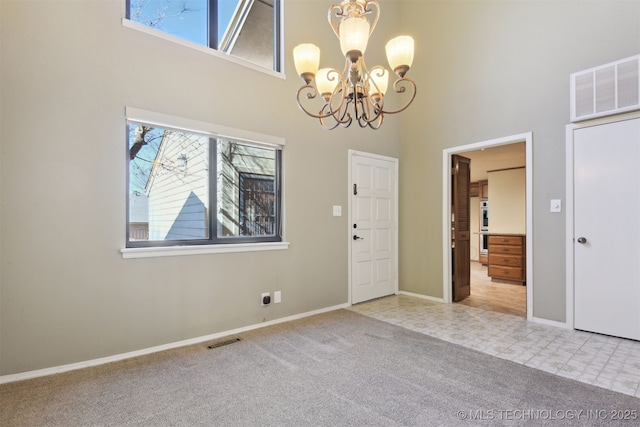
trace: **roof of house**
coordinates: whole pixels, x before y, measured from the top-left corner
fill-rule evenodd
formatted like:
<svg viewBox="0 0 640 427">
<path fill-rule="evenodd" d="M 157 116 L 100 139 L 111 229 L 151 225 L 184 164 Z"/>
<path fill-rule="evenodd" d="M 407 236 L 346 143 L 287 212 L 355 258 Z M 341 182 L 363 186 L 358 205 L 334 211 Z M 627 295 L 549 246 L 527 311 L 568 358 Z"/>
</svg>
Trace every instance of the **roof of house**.
<svg viewBox="0 0 640 427">
<path fill-rule="evenodd" d="M 219 43 L 218 50 L 244 59 L 267 68 L 272 68 L 274 59 L 274 41 L 273 30 L 274 0 L 240 0 L 227 28 Z"/>
</svg>

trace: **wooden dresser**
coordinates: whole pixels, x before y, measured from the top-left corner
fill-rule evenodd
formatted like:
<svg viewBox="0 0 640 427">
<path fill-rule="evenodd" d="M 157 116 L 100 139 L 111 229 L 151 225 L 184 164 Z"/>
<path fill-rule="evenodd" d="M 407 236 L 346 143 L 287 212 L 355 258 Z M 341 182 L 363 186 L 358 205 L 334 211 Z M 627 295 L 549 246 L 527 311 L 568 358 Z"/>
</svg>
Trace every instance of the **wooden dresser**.
<svg viewBox="0 0 640 427">
<path fill-rule="evenodd" d="M 524 286 L 526 283 L 526 236 L 518 234 L 489 234 L 488 239 L 488 274 L 492 279 L 496 279 L 521 282 Z"/>
</svg>

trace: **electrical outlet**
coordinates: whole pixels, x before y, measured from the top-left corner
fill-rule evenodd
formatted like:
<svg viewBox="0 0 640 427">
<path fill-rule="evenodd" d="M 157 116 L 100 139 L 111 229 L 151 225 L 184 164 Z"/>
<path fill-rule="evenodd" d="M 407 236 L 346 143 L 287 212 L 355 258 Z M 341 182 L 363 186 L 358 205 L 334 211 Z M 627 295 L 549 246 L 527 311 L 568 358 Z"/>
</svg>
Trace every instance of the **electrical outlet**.
<svg viewBox="0 0 640 427">
<path fill-rule="evenodd" d="M 274 304 L 276 304 L 281 303 L 282 299 L 281 298 L 281 291 L 275 291 L 273 300 Z"/>
<path fill-rule="evenodd" d="M 268 293 L 262 293 L 261 298 L 261 305 L 264 306 L 268 306 L 271 302 L 271 298 L 270 293 L 266 292 Z"/>
</svg>

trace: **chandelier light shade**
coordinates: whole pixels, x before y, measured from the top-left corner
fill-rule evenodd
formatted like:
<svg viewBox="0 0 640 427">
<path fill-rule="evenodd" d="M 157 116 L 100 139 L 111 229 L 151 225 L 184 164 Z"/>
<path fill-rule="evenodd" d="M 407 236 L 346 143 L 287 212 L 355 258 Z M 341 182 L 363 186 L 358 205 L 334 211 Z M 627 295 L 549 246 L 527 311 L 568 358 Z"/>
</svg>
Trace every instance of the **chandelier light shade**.
<svg viewBox="0 0 640 427">
<path fill-rule="evenodd" d="M 294 48 L 294 61 L 297 73 L 303 78 L 307 84 L 312 81 L 319 68 L 320 53 L 320 49 L 316 46 L 312 44 L 300 44 Z"/>
<path fill-rule="evenodd" d="M 367 46 L 370 33 L 370 24 L 365 18 L 348 18 L 341 23 L 339 29 L 339 38 L 342 52 L 350 61 L 355 62 L 364 54 Z"/>
<path fill-rule="evenodd" d="M 385 47 L 389 65 L 397 77 L 392 86 L 395 93 L 407 93 L 410 97 L 401 108 L 393 110 L 385 110 L 384 101 L 389 85 L 389 72 L 383 66 L 375 66 L 369 70 L 365 64 L 364 56 L 370 36 L 377 24 L 380 14 L 378 0 L 345 0 L 329 8 L 328 18 L 329 24 L 340 41 L 340 46 L 346 60 L 343 72 L 330 68 L 319 69 L 320 49 L 312 44 L 302 44 L 295 47 L 293 52 L 296 71 L 306 83 L 297 91 L 297 102 L 300 109 L 310 116 L 316 118 L 324 128 L 348 127 L 355 121 L 362 127 L 377 129 L 382 125 L 385 114 L 394 114 L 404 111 L 415 99 L 417 87 L 414 81 L 406 76 L 413 62 L 414 50 L 414 40 L 409 36 L 399 36 L 389 41 Z M 304 105 L 316 102 L 320 94 L 320 107 L 317 114 Z"/>
<path fill-rule="evenodd" d="M 341 77 L 339 73 L 335 70 L 329 68 L 325 68 L 318 71 L 316 79 L 316 85 L 318 92 L 322 95 L 325 100 L 330 98 L 335 89 L 339 82 Z"/>
<path fill-rule="evenodd" d="M 408 36 L 399 36 L 387 42 L 385 49 L 388 61 L 390 66 L 395 73 L 401 77 L 403 77 L 411 66 L 413 61 L 414 51 L 414 41 L 412 37 Z"/>
</svg>

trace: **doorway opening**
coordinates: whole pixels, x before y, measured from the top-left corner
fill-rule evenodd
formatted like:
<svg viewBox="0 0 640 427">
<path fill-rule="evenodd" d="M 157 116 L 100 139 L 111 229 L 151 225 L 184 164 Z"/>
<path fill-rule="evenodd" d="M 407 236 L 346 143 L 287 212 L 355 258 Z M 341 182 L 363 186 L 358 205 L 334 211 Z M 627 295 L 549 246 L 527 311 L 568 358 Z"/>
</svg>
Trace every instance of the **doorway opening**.
<svg viewBox="0 0 640 427">
<path fill-rule="evenodd" d="M 471 159 L 471 179 L 472 187 L 470 193 L 470 222 L 471 240 L 469 257 L 470 261 L 471 295 L 459 303 L 489 310 L 522 316 L 531 319 L 533 314 L 532 295 L 533 284 L 532 245 L 532 133 L 526 133 L 443 150 L 443 243 L 443 300 L 448 303 L 452 303 L 452 246 L 451 225 L 452 187 L 450 175 L 451 156 L 458 155 Z M 510 244 L 520 242 L 522 253 L 521 260 L 515 260 L 522 263 L 521 280 L 502 280 L 493 265 L 490 276 L 488 257 L 486 252 L 488 239 L 492 234 L 511 239 Z M 508 178 L 510 174 L 523 175 L 524 198 L 517 209 L 522 209 L 523 224 L 507 224 L 512 215 L 507 212 L 506 221 L 504 217 L 504 201 L 510 198 L 499 196 L 500 185 L 494 185 L 492 193 L 496 199 L 496 221 L 491 227 L 491 201 L 489 197 L 488 176 L 490 172 L 496 184 L 503 175 Z M 516 273 L 513 269 L 506 268 L 500 272 Z"/>
</svg>

